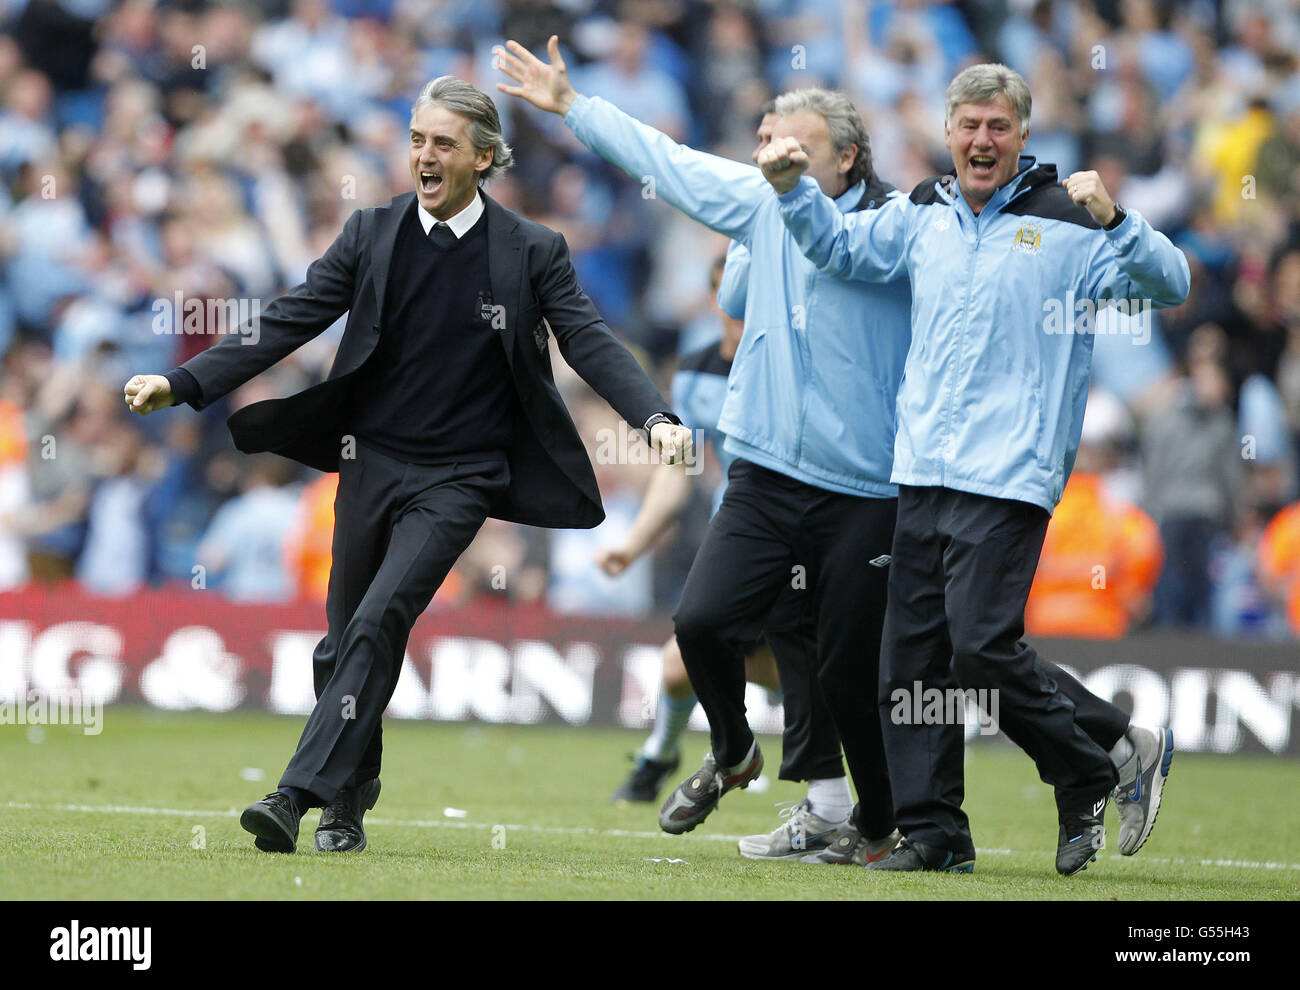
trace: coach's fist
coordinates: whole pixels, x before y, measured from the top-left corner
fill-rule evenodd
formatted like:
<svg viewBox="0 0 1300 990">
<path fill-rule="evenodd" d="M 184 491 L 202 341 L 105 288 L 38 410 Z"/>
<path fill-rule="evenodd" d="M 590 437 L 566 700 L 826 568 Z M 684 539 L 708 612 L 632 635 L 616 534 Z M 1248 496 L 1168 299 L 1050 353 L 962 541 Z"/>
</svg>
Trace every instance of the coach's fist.
<svg viewBox="0 0 1300 990">
<path fill-rule="evenodd" d="M 774 139 L 758 153 L 757 162 L 765 177 L 778 193 L 788 192 L 796 186 L 800 177 L 809 167 L 809 158 L 796 139 L 791 136 L 779 139 Z"/>
<path fill-rule="evenodd" d="M 129 409 L 142 415 L 173 405 L 175 400 L 168 380 L 163 375 L 136 375 L 127 382 L 124 388 L 124 397 Z"/>
<path fill-rule="evenodd" d="M 1086 208 L 1095 221 L 1104 228 L 1115 218 L 1115 204 L 1109 195 L 1096 171 L 1083 171 L 1071 174 L 1062 183 L 1075 203 Z"/>
<path fill-rule="evenodd" d="M 668 423 L 661 422 L 652 426 L 650 434 L 650 442 L 652 449 L 658 454 L 662 464 L 689 463 L 693 444 L 691 432 L 687 427 Z"/>
</svg>

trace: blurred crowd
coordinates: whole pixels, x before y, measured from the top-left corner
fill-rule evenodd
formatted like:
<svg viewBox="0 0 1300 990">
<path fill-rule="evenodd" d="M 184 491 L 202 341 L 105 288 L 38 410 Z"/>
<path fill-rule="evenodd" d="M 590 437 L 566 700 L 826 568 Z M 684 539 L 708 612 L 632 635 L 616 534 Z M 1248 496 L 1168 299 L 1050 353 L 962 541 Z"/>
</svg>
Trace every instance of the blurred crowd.
<svg viewBox="0 0 1300 990">
<path fill-rule="evenodd" d="M 952 165 L 943 141 L 943 89 L 971 61 L 1004 61 L 1028 79 L 1034 102 L 1028 152 L 1068 173 L 1096 168 L 1114 198 L 1175 238 L 1193 267 L 1193 294 L 1179 309 L 1099 320 L 1088 421 L 1076 471 L 1048 538 L 1028 618 L 1031 632 L 1114 636 L 1146 624 L 1276 638 L 1300 633 L 1300 0 L 965 0 L 749 0 L 0 0 L 0 589 L 68 579 L 107 596 L 172 583 L 211 589 L 241 602 L 323 599 L 329 567 L 334 475 L 323 476 L 276 457 L 237 455 L 223 424 L 232 409 L 323 380 L 342 330 L 341 323 L 211 409 L 129 417 L 120 390 L 131 373 L 163 373 L 219 339 L 210 319 L 191 327 L 174 301 L 268 300 L 299 281 L 356 210 L 411 189 L 405 149 L 410 104 L 425 80 L 451 72 L 495 94 L 491 47 L 511 37 L 539 52 L 552 32 L 561 37 L 574 84 L 693 146 L 748 161 L 761 105 L 782 90 L 817 84 L 849 90 L 868 124 L 877 174 L 904 190 Z M 665 384 L 679 358 L 721 335 L 707 272 L 726 245 L 578 146 L 559 121 L 497 93 L 518 166 L 487 191 L 500 202 L 564 233 L 582 284 L 612 327 Z M 618 579 L 607 578 L 592 561 L 635 517 L 648 467 L 596 463 L 609 519 L 596 531 L 546 532 L 490 521 L 437 596 L 435 607 L 487 595 L 575 612 L 640 616 L 674 605 L 721 476 L 711 460 L 674 538 Z M 559 377 L 592 456 L 615 415 L 571 375 Z"/>
</svg>

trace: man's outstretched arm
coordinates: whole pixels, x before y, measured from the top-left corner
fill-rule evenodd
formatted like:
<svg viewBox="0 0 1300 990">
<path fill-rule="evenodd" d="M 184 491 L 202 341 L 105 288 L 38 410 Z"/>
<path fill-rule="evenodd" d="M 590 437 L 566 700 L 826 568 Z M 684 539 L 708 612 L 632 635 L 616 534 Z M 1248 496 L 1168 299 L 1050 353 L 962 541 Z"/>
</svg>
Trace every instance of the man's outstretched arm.
<svg viewBox="0 0 1300 990">
<path fill-rule="evenodd" d="M 327 329 L 353 304 L 362 212 L 353 212 L 343 230 L 323 256 L 309 266 L 305 281 L 267 304 L 264 311 L 213 346 L 166 375 L 135 375 L 127 382 L 123 392 L 129 409 L 142 415 L 186 400 L 200 410 L 242 385 Z"/>
<path fill-rule="evenodd" d="M 889 199 L 880 209 L 842 214 L 831 199 L 824 195 L 815 181 L 803 175 L 808 166 L 808 157 L 793 137 L 773 141 L 759 153 L 757 161 L 765 177 L 777 193 L 780 214 L 801 252 L 823 271 L 837 276 L 858 280 L 884 282 L 907 276 L 905 261 L 906 234 L 911 204 L 908 198 L 900 196 Z"/>
<path fill-rule="evenodd" d="M 771 194 L 761 176 L 754 167 L 682 146 L 657 130 L 634 119 L 606 101 L 579 95 L 570 83 L 555 35 L 548 42 L 549 65 L 512 40 L 494 50 L 498 66 L 520 85 L 498 84 L 498 89 L 561 116 L 583 144 L 643 184 L 645 198 L 662 199 L 699 222 L 736 240 L 745 241 L 757 211 Z"/>
</svg>

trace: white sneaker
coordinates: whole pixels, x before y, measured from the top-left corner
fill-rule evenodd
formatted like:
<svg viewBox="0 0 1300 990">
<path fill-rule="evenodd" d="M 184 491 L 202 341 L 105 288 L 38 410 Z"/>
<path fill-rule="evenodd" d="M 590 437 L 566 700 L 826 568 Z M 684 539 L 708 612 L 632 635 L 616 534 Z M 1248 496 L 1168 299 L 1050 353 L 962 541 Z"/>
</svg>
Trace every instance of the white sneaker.
<svg viewBox="0 0 1300 990">
<path fill-rule="evenodd" d="M 788 819 L 770 833 L 743 837 L 738 843 L 739 852 L 744 857 L 754 859 L 795 859 L 828 847 L 848 829 L 854 831 L 848 821 L 835 823 L 825 820 L 812 811 L 810 802 L 805 798 L 797 804 L 786 808 L 779 814 Z"/>
</svg>

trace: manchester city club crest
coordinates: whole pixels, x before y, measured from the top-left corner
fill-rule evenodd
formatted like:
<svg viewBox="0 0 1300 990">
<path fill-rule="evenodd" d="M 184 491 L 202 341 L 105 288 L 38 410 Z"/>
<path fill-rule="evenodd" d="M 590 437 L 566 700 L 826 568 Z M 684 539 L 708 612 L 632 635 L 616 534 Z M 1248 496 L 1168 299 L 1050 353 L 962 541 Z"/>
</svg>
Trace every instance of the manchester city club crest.
<svg viewBox="0 0 1300 990">
<path fill-rule="evenodd" d="M 1042 229 L 1042 224 L 1022 223 L 1017 232 L 1012 247 L 1014 251 L 1029 254 L 1037 254 L 1041 245 Z"/>
</svg>

